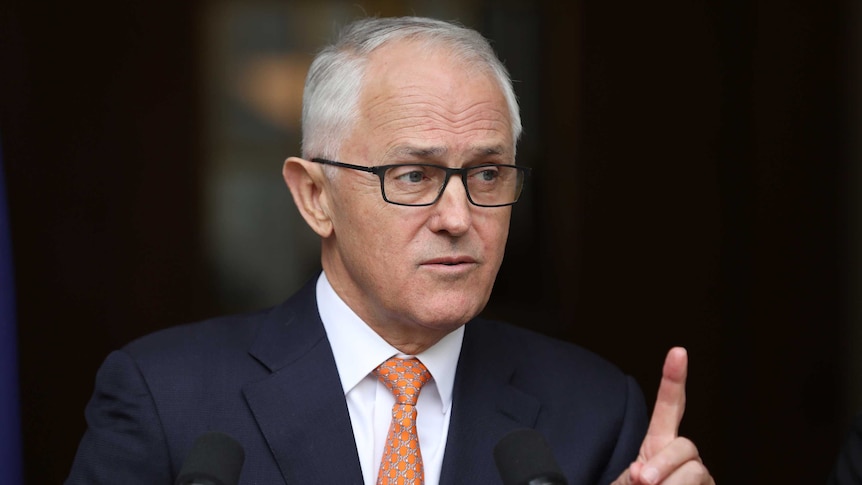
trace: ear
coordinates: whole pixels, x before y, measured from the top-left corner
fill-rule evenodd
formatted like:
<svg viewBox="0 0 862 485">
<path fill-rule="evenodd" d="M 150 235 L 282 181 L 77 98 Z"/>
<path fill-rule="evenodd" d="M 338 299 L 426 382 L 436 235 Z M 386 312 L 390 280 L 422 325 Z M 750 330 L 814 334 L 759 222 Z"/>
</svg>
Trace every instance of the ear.
<svg viewBox="0 0 862 485">
<path fill-rule="evenodd" d="M 319 165 L 297 157 L 290 157 L 285 162 L 283 168 L 283 177 L 301 214 L 307 223 L 320 237 L 325 238 L 332 234 L 333 226 L 329 213 L 328 195 L 329 185 Z"/>
</svg>

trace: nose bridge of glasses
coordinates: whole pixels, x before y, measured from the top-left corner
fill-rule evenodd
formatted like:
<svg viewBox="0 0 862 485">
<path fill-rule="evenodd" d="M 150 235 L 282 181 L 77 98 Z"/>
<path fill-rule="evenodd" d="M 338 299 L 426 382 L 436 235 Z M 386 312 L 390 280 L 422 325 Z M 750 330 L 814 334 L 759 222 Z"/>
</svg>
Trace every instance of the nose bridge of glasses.
<svg viewBox="0 0 862 485">
<path fill-rule="evenodd" d="M 443 211 L 450 217 L 454 217 L 461 221 L 464 217 L 469 218 L 469 213 L 472 202 L 467 187 L 466 169 L 448 169 L 441 167 L 441 174 L 445 172 L 445 176 L 435 201 L 441 211 Z M 461 183 L 453 183 L 452 177 L 457 177 L 461 179 Z"/>
<path fill-rule="evenodd" d="M 440 197 L 442 197 L 450 185 L 451 179 L 454 177 L 458 177 L 462 184 L 454 184 L 463 187 L 464 192 L 463 196 L 468 197 L 467 174 L 467 168 L 453 168 L 439 167 L 440 173 L 443 177 L 439 191 L 440 191 Z"/>
<path fill-rule="evenodd" d="M 440 167 L 440 171 L 445 173 L 445 179 L 443 182 L 444 190 L 453 177 L 458 177 L 466 188 L 467 174 L 468 168 L 458 168 Z"/>
</svg>

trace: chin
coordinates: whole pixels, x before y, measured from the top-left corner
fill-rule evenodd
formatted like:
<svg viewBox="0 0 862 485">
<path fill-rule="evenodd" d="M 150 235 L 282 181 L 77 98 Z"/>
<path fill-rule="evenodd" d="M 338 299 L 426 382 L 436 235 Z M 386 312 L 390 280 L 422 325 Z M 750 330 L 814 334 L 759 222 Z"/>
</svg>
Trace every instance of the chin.
<svg viewBox="0 0 862 485">
<path fill-rule="evenodd" d="M 460 302 L 457 303 L 446 300 L 431 308 L 427 308 L 421 312 L 423 325 L 427 327 L 442 330 L 452 331 L 461 326 L 479 314 L 484 307 L 486 301 Z"/>
</svg>

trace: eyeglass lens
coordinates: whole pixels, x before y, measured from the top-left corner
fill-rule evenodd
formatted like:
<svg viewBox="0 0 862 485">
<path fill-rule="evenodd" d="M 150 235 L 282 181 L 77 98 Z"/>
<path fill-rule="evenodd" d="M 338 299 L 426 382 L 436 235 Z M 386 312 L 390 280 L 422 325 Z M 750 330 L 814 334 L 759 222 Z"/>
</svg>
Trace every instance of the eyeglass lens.
<svg viewBox="0 0 862 485">
<path fill-rule="evenodd" d="M 383 178 L 383 191 L 386 198 L 393 203 L 412 205 L 420 205 L 433 203 L 441 192 L 446 181 L 446 168 L 422 165 L 400 165 L 388 168 Z M 492 206 L 510 204 L 517 201 L 523 182 L 522 172 L 516 167 L 501 165 L 490 165 L 471 168 L 460 176 L 464 178 L 469 196 L 475 204 Z"/>
</svg>

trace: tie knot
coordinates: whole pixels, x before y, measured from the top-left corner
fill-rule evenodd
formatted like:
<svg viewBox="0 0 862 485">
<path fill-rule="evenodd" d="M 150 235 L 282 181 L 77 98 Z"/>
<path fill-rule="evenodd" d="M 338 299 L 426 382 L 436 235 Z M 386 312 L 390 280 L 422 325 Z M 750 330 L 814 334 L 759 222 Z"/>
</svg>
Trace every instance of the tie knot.
<svg viewBox="0 0 862 485">
<path fill-rule="evenodd" d="M 374 372 L 378 378 L 395 396 L 397 404 L 406 404 L 415 406 L 422 386 L 430 380 L 431 374 L 423 364 L 417 359 L 401 359 L 393 357 L 381 364 Z"/>
</svg>

